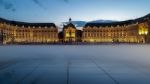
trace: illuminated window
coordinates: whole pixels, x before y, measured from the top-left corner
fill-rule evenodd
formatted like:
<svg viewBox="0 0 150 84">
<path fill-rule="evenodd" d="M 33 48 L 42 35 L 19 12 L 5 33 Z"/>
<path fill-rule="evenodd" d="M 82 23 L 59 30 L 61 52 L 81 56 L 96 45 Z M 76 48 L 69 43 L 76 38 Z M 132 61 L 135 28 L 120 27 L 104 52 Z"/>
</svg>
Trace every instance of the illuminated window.
<svg viewBox="0 0 150 84">
<path fill-rule="evenodd" d="M 148 33 L 148 25 L 144 23 L 143 23 L 139 25 L 139 35 L 147 35 Z"/>
<path fill-rule="evenodd" d="M 75 33 L 71 33 L 71 37 L 75 37 Z"/>
<path fill-rule="evenodd" d="M 94 42 L 94 39 L 90 39 L 90 42 Z"/>
<path fill-rule="evenodd" d="M 66 37 L 70 37 L 70 34 L 68 33 L 66 33 Z"/>
</svg>

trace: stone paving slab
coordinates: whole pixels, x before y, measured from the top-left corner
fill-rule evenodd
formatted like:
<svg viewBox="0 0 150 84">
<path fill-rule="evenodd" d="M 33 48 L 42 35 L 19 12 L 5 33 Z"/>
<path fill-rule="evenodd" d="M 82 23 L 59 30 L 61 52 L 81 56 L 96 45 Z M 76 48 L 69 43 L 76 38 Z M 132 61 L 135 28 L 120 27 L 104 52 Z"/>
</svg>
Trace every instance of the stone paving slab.
<svg viewBox="0 0 150 84">
<path fill-rule="evenodd" d="M 141 45 L 140 44 L 138 48 L 136 44 L 131 47 L 130 45 L 119 45 L 115 46 L 111 45 L 107 45 L 103 46 L 101 45 L 99 46 L 0 46 L 0 84 L 150 84 L 150 64 L 149 66 L 150 60 L 149 58 L 150 52 L 147 50 L 150 49 L 150 46 Z"/>
</svg>

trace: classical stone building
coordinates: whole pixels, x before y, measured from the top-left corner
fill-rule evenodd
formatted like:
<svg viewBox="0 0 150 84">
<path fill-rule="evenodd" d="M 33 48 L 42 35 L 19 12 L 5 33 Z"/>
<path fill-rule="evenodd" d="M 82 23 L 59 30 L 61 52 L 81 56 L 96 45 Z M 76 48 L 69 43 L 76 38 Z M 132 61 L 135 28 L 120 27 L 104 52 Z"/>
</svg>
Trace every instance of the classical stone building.
<svg viewBox="0 0 150 84">
<path fill-rule="evenodd" d="M 82 42 L 112 42 L 119 43 L 117 42 L 122 43 L 147 43 L 149 40 L 149 30 L 150 32 L 149 28 L 150 30 L 149 21 L 150 23 L 149 18 L 148 20 L 144 20 L 141 22 L 140 22 L 133 20 L 119 22 L 109 23 L 87 23 L 84 27 L 83 29 Z"/>
<path fill-rule="evenodd" d="M 73 43 L 77 42 L 88 43 L 104 43 L 108 42 L 113 43 L 150 43 L 150 14 L 147 16 L 133 20 L 124 21 L 108 23 L 88 23 L 84 26 L 82 30 L 78 30 L 74 24 L 72 22 L 70 18 L 69 21 L 66 25 L 63 26 L 63 30 L 60 32 L 58 32 L 58 29 L 54 23 L 27 23 L 23 22 L 11 21 L 3 19 L 0 19 L 0 43 L 6 44 L 11 43 L 59 43 L 57 42 L 61 43 L 65 42 L 66 43 L 70 42 Z"/>
<path fill-rule="evenodd" d="M 72 24 L 71 19 L 70 17 L 69 22 L 67 25 L 64 25 L 63 30 L 63 41 L 66 42 L 76 42 L 77 36 L 76 38 L 77 34 L 77 30 L 74 24 Z"/>
<path fill-rule="evenodd" d="M 82 31 L 77 29 L 73 23 L 72 22 L 70 17 L 68 24 L 63 26 L 63 30 L 61 34 L 63 35 L 61 36 L 63 40 L 63 42 L 81 42 L 81 38 L 82 36 L 81 37 Z"/>
<path fill-rule="evenodd" d="M 58 29 L 57 29 L 55 24 L 53 23 L 29 23 L 19 22 L 13 21 L 1 20 L 0 23 L 0 29 L 2 33 L 1 34 L 3 33 L 4 34 L 0 36 L 3 36 L 3 42 L 4 44 L 11 43 L 53 43 L 58 41 Z"/>
</svg>

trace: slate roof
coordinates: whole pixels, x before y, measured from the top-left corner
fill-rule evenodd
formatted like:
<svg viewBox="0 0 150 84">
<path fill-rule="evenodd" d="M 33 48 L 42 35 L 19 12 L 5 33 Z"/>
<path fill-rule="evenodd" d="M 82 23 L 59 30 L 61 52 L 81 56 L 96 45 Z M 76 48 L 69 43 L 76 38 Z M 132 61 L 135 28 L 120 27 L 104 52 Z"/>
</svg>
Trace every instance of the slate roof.
<svg viewBox="0 0 150 84">
<path fill-rule="evenodd" d="M 71 28 L 76 28 L 74 24 L 73 23 L 69 23 L 66 25 L 64 25 L 64 29 L 66 28 L 73 27 Z"/>
<path fill-rule="evenodd" d="M 130 20 L 128 21 L 117 22 L 107 23 L 88 23 L 83 27 L 89 27 L 87 26 L 94 27 L 104 27 L 109 26 L 107 27 L 115 26 L 120 25 L 118 26 L 128 25 L 133 23 L 132 20 Z"/>
<path fill-rule="evenodd" d="M 31 23 L 23 22 L 15 21 L 11 21 L 4 19 L 0 18 L 0 22 L 4 23 L 5 22 L 7 24 L 13 25 L 16 26 L 14 25 L 27 27 L 29 26 L 31 27 L 35 26 L 33 27 L 40 27 L 38 26 L 43 27 L 52 27 L 56 28 L 56 25 L 53 23 Z"/>
<path fill-rule="evenodd" d="M 83 27 L 85 28 L 89 26 L 90 27 L 107 27 L 108 26 L 109 27 L 114 26 L 115 27 L 119 25 L 120 26 L 128 25 L 133 24 L 138 22 L 139 23 L 147 21 L 150 21 L 150 14 L 147 15 L 143 17 L 132 20 L 122 21 L 118 22 L 106 23 L 88 23 Z"/>
</svg>

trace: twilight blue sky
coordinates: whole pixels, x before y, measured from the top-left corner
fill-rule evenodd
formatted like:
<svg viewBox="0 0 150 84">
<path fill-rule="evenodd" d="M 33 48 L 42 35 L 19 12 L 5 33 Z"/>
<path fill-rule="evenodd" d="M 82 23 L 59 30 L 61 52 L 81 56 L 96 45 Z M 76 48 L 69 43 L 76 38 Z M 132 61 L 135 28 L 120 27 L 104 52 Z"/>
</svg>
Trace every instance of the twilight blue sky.
<svg viewBox="0 0 150 84">
<path fill-rule="evenodd" d="M 0 0 L 0 17 L 12 20 L 15 20 L 29 22 L 54 22 L 56 23 L 68 21 L 69 16 L 70 17 L 74 20 L 78 20 L 87 21 L 102 19 L 109 20 L 123 20 L 132 19 L 143 16 L 149 13 L 150 13 L 150 0 Z"/>
</svg>

